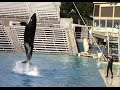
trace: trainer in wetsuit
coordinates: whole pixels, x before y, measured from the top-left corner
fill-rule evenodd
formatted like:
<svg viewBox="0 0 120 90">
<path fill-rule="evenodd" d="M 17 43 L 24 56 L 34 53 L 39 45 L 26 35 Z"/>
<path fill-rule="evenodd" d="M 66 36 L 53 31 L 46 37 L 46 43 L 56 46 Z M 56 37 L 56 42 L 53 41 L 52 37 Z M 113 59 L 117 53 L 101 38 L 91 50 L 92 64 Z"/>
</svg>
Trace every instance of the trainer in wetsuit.
<svg viewBox="0 0 120 90">
<path fill-rule="evenodd" d="M 113 57 L 112 56 L 108 56 L 110 57 L 106 57 L 108 58 L 108 62 L 107 71 L 107 76 L 105 77 L 108 77 L 108 74 L 110 68 L 111 74 L 111 78 L 113 78 L 112 66 L 113 64 Z"/>
</svg>

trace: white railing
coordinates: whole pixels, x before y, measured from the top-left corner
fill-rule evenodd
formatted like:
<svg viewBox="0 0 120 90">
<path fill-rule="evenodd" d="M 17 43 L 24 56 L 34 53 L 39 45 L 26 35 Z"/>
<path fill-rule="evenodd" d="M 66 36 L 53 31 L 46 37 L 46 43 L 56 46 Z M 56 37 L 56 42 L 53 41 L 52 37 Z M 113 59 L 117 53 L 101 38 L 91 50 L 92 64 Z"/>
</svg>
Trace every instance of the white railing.
<svg viewBox="0 0 120 90">
<path fill-rule="evenodd" d="M 0 39 L 0 51 L 14 51 L 15 49 L 12 44 L 12 40 L 10 39 L 8 34 L 5 29 L 4 26 L 0 26 L 0 36 L 1 34 Z"/>
</svg>

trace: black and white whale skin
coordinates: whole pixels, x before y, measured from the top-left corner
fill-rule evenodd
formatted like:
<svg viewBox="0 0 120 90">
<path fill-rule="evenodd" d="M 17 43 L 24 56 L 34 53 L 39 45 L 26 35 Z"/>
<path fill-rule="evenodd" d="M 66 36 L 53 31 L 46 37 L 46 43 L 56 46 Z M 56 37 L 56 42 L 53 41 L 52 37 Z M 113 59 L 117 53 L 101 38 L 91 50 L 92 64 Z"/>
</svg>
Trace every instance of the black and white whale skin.
<svg viewBox="0 0 120 90">
<path fill-rule="evenodd" d="M 36 13 L 34 13 L 31 18 L 28 24 L 26 24 L 24 35 L 24 46 L 26 54 L 26 58 L 27 57 L 26 61 L 21 62 L 24 63 L 30 62 L 31 58 L 32 58 L 32 54 L 34 45 L 34 40 L 36 28 L 36 20 L 37 22 L 36 17 Z"/>
</svg>

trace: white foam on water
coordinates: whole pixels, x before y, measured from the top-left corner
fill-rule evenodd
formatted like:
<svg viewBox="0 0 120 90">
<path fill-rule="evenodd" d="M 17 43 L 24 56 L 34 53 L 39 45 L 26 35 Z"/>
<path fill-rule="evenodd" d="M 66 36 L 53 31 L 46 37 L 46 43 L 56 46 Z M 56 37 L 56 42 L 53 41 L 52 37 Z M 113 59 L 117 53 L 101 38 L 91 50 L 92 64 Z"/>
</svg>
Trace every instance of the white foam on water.
<svg viewBox="0 0 120 90">
<path fill-rule="evenodd" d="M 39 72 L 36 66 L 32 65 L 29 64 L 31 63 L 21 63 L 21 61 L 17 61 L 15 64 L 14 69 L 13 67 L 13 71 L 20 74 L 24 74 L 34 76 L 39 76 Z"/>
</svg>

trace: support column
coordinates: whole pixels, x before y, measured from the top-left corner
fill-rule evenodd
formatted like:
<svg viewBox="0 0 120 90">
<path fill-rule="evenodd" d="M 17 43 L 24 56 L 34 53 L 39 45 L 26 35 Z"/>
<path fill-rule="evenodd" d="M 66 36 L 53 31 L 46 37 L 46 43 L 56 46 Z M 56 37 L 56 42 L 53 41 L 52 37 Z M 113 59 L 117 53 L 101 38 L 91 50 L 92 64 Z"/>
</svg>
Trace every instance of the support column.
<svg viewBox="0 0 120 90">
<path fill-rule="evenodd" d="M 120 62 L 120 30 L 118 33 L 118 58 Z"/>
<path fill-rule="evenodd" d="M 107 33 L 107 43 L 108 55 L 109 57 L 109 33 Z"/>
</svg>

